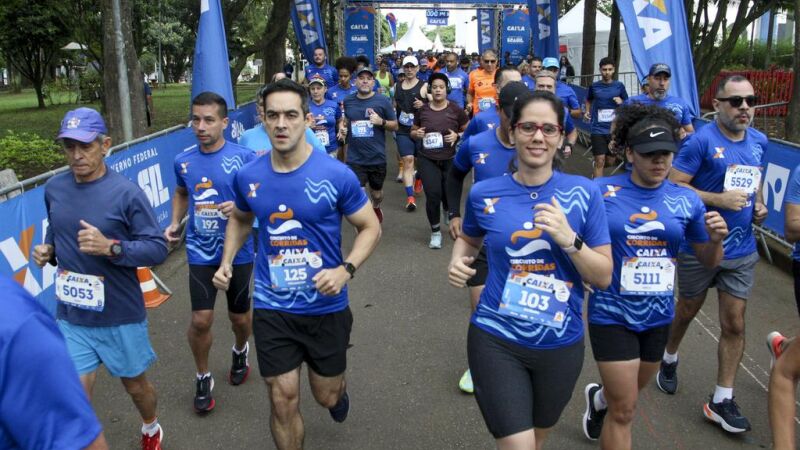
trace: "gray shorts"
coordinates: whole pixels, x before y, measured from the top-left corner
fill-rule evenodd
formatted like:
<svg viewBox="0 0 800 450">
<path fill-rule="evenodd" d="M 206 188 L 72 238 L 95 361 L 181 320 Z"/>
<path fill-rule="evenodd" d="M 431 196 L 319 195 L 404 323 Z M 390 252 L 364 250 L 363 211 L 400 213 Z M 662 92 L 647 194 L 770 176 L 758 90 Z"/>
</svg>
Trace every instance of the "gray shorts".
<svg viewBox="0 0 800 450">
<path fill-rule="evenodd" d="M 714 287 L 740 299 L 748 299 L 751 293 L 754 282 L 754 273 L 756 264 L 760 258 L 758 251 L 744 257 L 722 261 L 718 267 L 710 269 L 702 265 L 695 256 L 685 253 L 679 253 L 677 273 L 680 297 L 684 299 L 697 297 L 703 295 L 707 289 Z"/>
</svg>

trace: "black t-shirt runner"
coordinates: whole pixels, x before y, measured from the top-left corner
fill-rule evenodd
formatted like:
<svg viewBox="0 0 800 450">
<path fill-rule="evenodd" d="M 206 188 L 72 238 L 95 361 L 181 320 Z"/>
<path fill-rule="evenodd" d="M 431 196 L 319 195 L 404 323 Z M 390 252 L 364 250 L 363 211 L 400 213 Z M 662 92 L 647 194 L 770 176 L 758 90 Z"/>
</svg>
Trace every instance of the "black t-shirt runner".
<svg viewBox="0 0 800 450">
<path fill-rule="evenodd" d="M 448 100 L 447 106 L 442 110 L 436 110 L 432 109 L 430 103 L 425 104 L 418 112 L 414 120 L 415 125 L 425 128 L 425 136 L 419 151 L 424 156 L 432 160 L 441 160 L 452 159 L 455 154 L 455 143 L 449 144 L 444 142 L 444 138 L 451 130 L 458 133 L 462 126 L 468 122 L 468 119 L 463 108 Z"/>
<path fill-rule="evenodd" d="M 395 98 L 399 128 L 397 133 L 402 134 L 409 134 L 412 126 L 415 120 L 415 116 L 417 112 L 413 105 L 414 101 L 418 99 L 423 100 L 426 98 L 421 92 L 421 88 L 425 83 L 418 79 L 417 82 L 411 89 L 404 89 L 402 83 L 398 83 L 395 88 Z"/>
</svg>

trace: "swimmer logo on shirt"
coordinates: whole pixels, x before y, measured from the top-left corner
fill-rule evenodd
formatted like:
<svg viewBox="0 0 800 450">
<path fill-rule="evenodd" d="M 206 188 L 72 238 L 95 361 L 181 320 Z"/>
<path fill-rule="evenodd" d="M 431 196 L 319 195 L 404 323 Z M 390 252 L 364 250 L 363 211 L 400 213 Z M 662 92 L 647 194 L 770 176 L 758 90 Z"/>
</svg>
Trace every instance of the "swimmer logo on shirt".
<svg viewBox="0 0 800 450">
<path fill-rule="evenodd" d="M 549 242 L 540 238 L 543 232 L 540 228 L 535 228 L 533 222 L 529 221 L 523 224 L 523 230 L 518 230 L 513 232 L 510 239 L 512 245 L 516 245 L 520 239 L 533 239 L 517 251 L 510 247 L 506 247 L 506 251 L 509 256 L 516 258 L 527 256 L 541 250 L 551 250 L 551 246 Z"/>
<path fill-rule="evenodd" d="M 655 210 L 651 210 L 647 207 L 643 207 L 640 209 L 641 213 L 635 213 L 630 216 L 628 220 L 633 226 L 626 224 L 624 227 L 628 233 L 637 234 L 641 234 L 656 230 L 665 230 L 665 225 L 661 222 L 657 221 L 658 214 Z M 637 225 L 640 221 L 645 223 Z"/>
</svg>

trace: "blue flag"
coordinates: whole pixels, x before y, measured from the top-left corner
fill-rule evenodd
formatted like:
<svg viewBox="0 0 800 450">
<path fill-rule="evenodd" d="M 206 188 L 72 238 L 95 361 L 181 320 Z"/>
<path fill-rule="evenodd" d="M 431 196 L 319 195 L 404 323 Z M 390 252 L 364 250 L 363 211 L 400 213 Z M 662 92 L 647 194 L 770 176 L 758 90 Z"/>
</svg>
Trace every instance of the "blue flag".
<svg viewBox="0 0 800 450">
<path fill-rule="evenodd" d="M 616 2 L 624 23 L 636 71 L 639 79 L 647 75 L 652 64 L 664 63 L 670 66 L 672 72 L 670 93 L 687 101 L 695 118 L 700 114 L 699 103 L 691 46 L 689 39 L 683 2 L 679 1 L 653 0 L 651 1 L 636 0 Z"/>
<path fill-rule="evenodd" d="M 224 98 L 229 110 L 235 109 L 235 105 L 230 73 L 229 61 L 223 17 L 219 0 L 200 0 L 200 16 L 195 50 L 193 64 L 191 98 L 193 99 L 199 94 L 206 91 L 214 92 Z"/>
<path fill-rule="evenodd" d="M 530 23 L 528 11 L 524 9 L 505 9 L 503 13 L 502 38 L 501 37 L 502 46 L 503 64 L 509 64 L 517 65 L 526 57 L 530 47 Z M 507 51 L 510 57 L 505 61 L 505 55 Z"/>
<path fill-rule="evenodd" d="M 374 43 L 374 21 L 375 9 L 372 7 L 348 6 L 345 10 L 345 54 L 354 57 L 361 55 L 366 55 L 372 65 L 374 61 L 374 56 L 375 52 Z"/>
<path fill-rule="evenodd" d="M 290 6 L 291 19 L 293 24 L 297 40 L 300 46 L 302 54 L 307 61 L 313 61 L 313 55 L 314 49 L 319 47 L 327 49 L 323 26 L 320 16 L 319 4 L 317 0 L 293 0 Z"/>
<path fill-rule="evenodd" d="M 534 54 L 542 58 L 549 57 L 559 57 L 559 51 L 558 17 L 557 0 L 528 0 L 528 7 L 530 11 L 531 30 L 532 30 Z"/>
<path fill-rule="evenodd" d="M 488 49 L 497 49 L 496 40 L 496 18 L 497 10 L 493 9 L 479 9 L 478 12 L 478 21 L 477 19 L 479 40 L 478 44 L 480 53 L 483 54 L 484 51 Z"/>
<path fill-rule="evenodd" d="M 394 14 L 390 13 L 386 15 L 386 19 L 389 25 L 392 38 L 392 42 L 396 41 L 397 37 L 397 20 Z"/>
</svg>

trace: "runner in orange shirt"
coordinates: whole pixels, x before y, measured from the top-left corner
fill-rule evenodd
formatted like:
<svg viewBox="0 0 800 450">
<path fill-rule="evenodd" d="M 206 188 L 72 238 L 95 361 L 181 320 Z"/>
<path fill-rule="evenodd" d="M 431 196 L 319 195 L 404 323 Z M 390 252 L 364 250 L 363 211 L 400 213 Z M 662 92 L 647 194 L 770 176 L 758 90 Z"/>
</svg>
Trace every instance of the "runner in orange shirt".
<svg viewBox="0 0 800 450">
<path fill-rule="evenodd" d="M 468 113 L 477 114 L 482 111 L 489 109 L 496 104 L 497 91 L 494 85 L 494 77 L 498 62 L 498 57 L 496 51 L 488 49 L 483 52 L 481 59 L 481 67 L 471 72 L 467 97 L 467 104 L 466 109 Z"/>
</svg>

